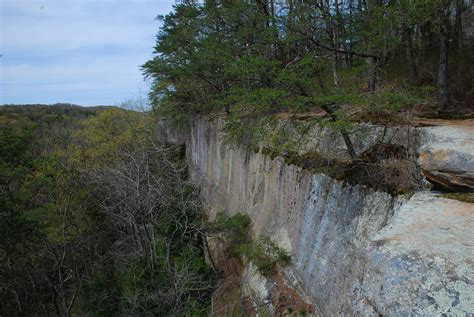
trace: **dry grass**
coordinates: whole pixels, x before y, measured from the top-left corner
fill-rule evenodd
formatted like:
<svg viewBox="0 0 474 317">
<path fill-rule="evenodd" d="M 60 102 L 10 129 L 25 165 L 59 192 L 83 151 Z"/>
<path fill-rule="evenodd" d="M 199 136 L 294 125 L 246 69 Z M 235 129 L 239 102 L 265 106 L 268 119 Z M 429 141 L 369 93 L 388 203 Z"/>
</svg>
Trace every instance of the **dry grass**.
<svg viewBox="0 0 474 317">
<path fill-rule="evenodd" d="M 444 198 L 456 200 L 463 202 L 470 203 L 474 203 L 474 193 L 447 193 L 445 194 L 439 195 Z"/>
</svg>

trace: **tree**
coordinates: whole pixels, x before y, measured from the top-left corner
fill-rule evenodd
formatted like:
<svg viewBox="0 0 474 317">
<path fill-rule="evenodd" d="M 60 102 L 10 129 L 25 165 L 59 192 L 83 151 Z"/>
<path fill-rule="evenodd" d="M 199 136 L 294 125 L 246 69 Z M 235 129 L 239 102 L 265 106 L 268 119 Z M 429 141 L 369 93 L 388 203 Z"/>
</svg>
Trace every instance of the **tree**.
<svg viewBox="0 0 474 317">
<path fill-rule="evenodd" d="M 73 152 L 81 159 L 88 158 L 80 166 L 89 188 L 94 188 L 93 196 L 98 205 L 97 213 L 107 225 L 102 228 L 104 235 L 113 237 L 111 246 L 104 253 L 103 260 L 98 263 L 92 278 L 85 285 L 79 299 L 81 309 L 85 312 L 101 311 L 105 314 L 112 314 L 118 305 L 120 314 L 133 315 L 151 314 L 160 315 L 204 314 L 208 307 L 209 297 L 213 287 L 212 272 L 204 260 L 200 217 L 201 211 L 195 190 L 186 179 L 186 168 L 179 148 L 163 144 L 156 134 L 156 119 L 149 113 L 112 109 L 83 122 L 85 129 L 78 131 L 76 136 L 81 142 L 72 145 Z M 109 276 L 115 286 L 108 291 L 104 276 Z M 102 299 L 109 303 L 106 309 L 102 308 Z M 97 292 L 102 293 L 101 299 L 92 295 Z"/>
<path fill-rule="evenodd" d="M 152 79 L 153 84 L 150 96 L 155 109 L 185 125 L 189 115 L 216 113 L 224 113 L 229 124 L 227 131 L 234 129 L 244 132 L 238 125 L 249 127 L 268 123 L 270 118 L 281 112 L 293 114 L 321 108 L 333 122 L 341 122 L 345 108 L 356 108 L 360 111 L 377 111 L 377 109 L 415 106 L 419 103 L 433 102 L 429 87 L 439 85 L 440 95 L 447 99 L 447 82 L 453 80 L 453 75 L 448 79 L 447 66 L 448 46 L 443 46 L 439 53 L 443 61 L 435 61 L 432 53 L 439 42 L 448 44 L 441 30 L 446 23 L 439 19 L 440 2 L 392 0 L 388 1 L 344 1 L 320 0 L 308 2 L 284 2 L 260 1 L 255 3 L 219 1 L 206 1 L 202 4 L 178 4 L 172 13 L 163 18 L 163 26 L 157 38 L 154 58 L 143 65 L 144 75 Z M 456 32 L 461 32 L 460 22 L 466 5 L 456 2 Z M 350 156 L 355 157 L 350 141 L 350 130 L 342 131 Z M 447 1 L 446 6 L 452 9 L 445 16 L 452 20 L 454 1 Z M 456 95 L 468 99 L 468 88 Z M 262 131 L 260 126 L 245 132 L 249 135 L 251 130 Z M 439 76 L 433 76 L 435 69 L 440 69 Z M 406 78 L 412 78 L 410 86 L 406 84 Z M 424 60 L 421 68 L 418 60 Z M 400 101 L 394 104 L 393 99 Z"/>
<path fill-rule="evenodd" d="M 448 67 L 449 33 L 449 24 L 450 26 L 449 17 L 449 3 L 450 2 L 446 1 L 440 11 L 441 21 L 440 41 L 439 50 L 440 51 L 438 71 L 438 90 L 439 106 L 443 109 L 447 109 L 449 104 L 448 79 Z"/>
<path fill-rule="evenodd" d="M 82 109 L 59 115 L 56 107 L 18 107 L 0 111 L 0 195 L 0 315 L 34 314 L 66 316 L 75 315 L 203 315 L 207 311 L 213 284 L 212 272 L 205 262 L 201 235 L 202 219 L 196 193 L 186 179 L 186 170 L 180 149 L 160 142 L 156 133 L 156 118 L 150 113 L 115 108 L 103 109 L 83 120 Z"/>
</svg>

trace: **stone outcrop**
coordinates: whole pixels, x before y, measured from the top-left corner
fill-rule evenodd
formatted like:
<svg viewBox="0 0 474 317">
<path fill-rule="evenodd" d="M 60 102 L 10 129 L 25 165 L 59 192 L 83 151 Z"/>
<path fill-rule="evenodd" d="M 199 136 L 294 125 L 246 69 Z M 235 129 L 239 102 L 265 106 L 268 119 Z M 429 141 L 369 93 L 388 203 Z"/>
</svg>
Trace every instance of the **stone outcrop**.
<svg viewBox="0 0 474 317">
<path fill-rule="evenodd" d="M 435 126 L 423 129 L 426 139 L 420 152 L 419 163 L 422 170 L 427 179 L 437 186 L 447 190 L 455 190 L 474 191 L 474 119 L 451 122 L 443 122 L 443 126 Z"/>
<path fill-rule="evenodd" d="M 473 260 L 474 222 L 474 204 L 464 203 L 455 200 L 440 198 L 437 192 L 422 191 L 417 193 L 406 202 L 396 209 L 388 224 L 371 237 L 371 242 L 364 253 L 366 266 L 362 288 L 366 297 L 371 298 L 381 312 L 390 312 L 389 315 L 409 315 L 414 313 L 426 315 L 435 315 L 444 313 L 450 315 L 463 315 L 474 311 L 474 264 Z"/>
<path fill-rule="evenodd" d="M 474 258 L 473 233 L 474 205 L 441 198 L 434 192 L 419 192 L 411 197 L 394 196 L 358 185 L 350 185 L 321 174 L 315 174 L 296 166 L 285 164 L 282 158 L 273 159 L 238 146 L 230 147 L 221 140 L 220 122 L 201 119 L 192 121 L 190 134 L 185 143 L 190 175 L 194 183 L 200 187 L 203 200 L 211 218 L 218 212 L 247 214 L 252 219 L 252 231 L 255 236 L 267 236 L 292 255 L 292 264 L 278 269 L 284 284 L 294 290 L 305 302 L 315 305 L 315 315 L 326 316 L 343 315 L 380 316 L 451 314 L 463 315 L 474 312 Z M 254 272 L 252 264 L 248 262 L 241 281 L 244 293 L 251 297 L 256 309 L 272 313 L 272 307 L 265 308 L 265 303 L 272 302 L 271 295 L 275 284 Z M 433 140 L 431 127 L 410 132 L 416 141 L 413 147 L 427 149 L 426 145 Z M 314 142 L 311 147 L 324 152 L 325 145 L 330 151 L 337 147 L 328 146 L 341 144 L 336 135 L 327 140 L 320 132 L 321 139 Z M 359 151 L 369 147 L 388 131 L 374 129 L 375 136 L 365 132 L 366 138 L 358 141 Z M 404 139 L 392 130 L 394 143 Z"/>
</svg>

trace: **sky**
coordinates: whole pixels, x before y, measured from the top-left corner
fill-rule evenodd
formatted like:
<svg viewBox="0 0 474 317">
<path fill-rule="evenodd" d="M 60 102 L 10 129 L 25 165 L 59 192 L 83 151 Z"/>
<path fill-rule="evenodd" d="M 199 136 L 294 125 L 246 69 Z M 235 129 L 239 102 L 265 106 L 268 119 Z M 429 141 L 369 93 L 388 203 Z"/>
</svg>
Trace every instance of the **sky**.
<svg viewBox="0 0 474 317">
<path fill-rule="evenodd" d="M 0 0 L 0 104 L 14 104 L 37 103 L 48 104 L 63 102 L 88 106 L 95 105 L 116 105 L 124 101 L 147 93 L 148 85 L 143 79 L 140 66 L 152 57 L 153 48 L 160 23 L 155 18 L 171 11 L 174 0 Z"/>
</svg>

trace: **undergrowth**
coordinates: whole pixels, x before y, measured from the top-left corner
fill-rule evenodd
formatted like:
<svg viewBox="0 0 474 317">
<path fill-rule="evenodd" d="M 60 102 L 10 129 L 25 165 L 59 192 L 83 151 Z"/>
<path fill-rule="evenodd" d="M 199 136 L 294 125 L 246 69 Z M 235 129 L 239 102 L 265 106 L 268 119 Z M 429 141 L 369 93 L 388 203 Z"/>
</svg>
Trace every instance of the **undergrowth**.
<svg viewBox="0 0 474 317">
<path fill-rule="evenodd" d="M 222 235 L 228 246 L 228 252 L 243 258 L 255 264 L 259 271 L 263 274 L 269 273 L 277 264 L 282 265 L 287 265 L 291 263 L 291 257 L 286 251 L 279 247 L 268 237 L 261 237 L 256 240 L 252 240 L 250 230 L 251 219 L 247 216 L 239 213 L 229 217 L 219 213 L 214 221 L 209 223 L 207 229 L 209 233 Z"/>
<path fill-rule="evenodd" d="M 407 151 L 403 146 L 388 144 L 377 144 L 354 160 L 326 157 L 316 152 L 309 152 L 301 155 L 294 151 L 287 151 L 283 154 L 279 151 L 267 147 L 262 149 L 262 154 L 268 156 L 273 159 L 278 156 L 282 157 L 286 164 L 298 166 L 313 173 L 323 173 L 335 179 L 347 182 L 352 185 L 364 185 L 375 190 L 389 193 L 393 195 L 410 194 L 420 187 L 415 175 L 410 172 L 414 170 L 413 162 L 411 162 L 407 156 Z"/>
</svg>

